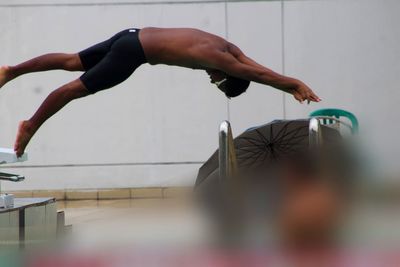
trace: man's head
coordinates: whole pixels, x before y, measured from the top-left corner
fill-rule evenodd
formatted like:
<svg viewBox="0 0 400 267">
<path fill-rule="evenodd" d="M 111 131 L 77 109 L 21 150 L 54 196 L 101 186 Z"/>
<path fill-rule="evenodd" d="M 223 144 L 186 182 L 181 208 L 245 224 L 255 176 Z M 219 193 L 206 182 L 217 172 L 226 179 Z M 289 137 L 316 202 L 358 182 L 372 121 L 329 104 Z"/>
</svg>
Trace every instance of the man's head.
<svg viewBox="0 0 400 267">
<path fill-rule="evenodd" d="M 247 90 L 248 86 L 249 88 L 250 81 L 245 80 L 228 75 L 220 71 L 214 70 L 210 71 L 207 71 L 211 79 L 211 83 L 212 83 L 216 84 L 219 89 L 229 98 L 238 96 Z"/>
</svg>

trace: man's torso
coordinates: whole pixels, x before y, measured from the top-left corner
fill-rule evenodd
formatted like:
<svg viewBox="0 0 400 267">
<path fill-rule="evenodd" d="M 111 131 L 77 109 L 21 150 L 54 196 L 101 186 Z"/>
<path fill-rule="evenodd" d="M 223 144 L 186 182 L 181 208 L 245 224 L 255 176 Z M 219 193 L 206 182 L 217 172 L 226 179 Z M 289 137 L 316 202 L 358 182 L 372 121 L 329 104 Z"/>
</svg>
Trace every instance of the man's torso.
<svg viewBox="0 0 400 267">
<path fill-rule="evenodd" d="M 209 59 L 214 51 L 227 51 L 229 46 L 228 42 L 222 38 L 217 36 L 200 30 L 188 28 L 143 28 L 140 32 L 139 37 L 147 59 L 151 65 L 160 64 L 174 65 L 196 69 L 202 69 L 211 68 Z"/>
</svg>

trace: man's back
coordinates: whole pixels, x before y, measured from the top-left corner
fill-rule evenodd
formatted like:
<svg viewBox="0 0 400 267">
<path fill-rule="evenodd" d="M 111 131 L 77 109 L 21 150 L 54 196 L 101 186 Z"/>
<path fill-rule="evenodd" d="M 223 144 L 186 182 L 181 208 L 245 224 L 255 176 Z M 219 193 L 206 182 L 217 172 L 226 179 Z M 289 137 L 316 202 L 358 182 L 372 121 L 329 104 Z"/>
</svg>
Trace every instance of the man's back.
<svg viewBox="0 0 400 267">
<path fill-rule="evenodd" d="M 202 69 L 208 66 L 207 54 L 214 51 L 228 51 L 229 43 L 221 37 L 197 29 L 187 28 L 155 28 L 149 27 L 141 30 L 139 37 L 148 61 L 151 64 L 161 64 L 174 65 L 198 69 Z"/>
</svg>

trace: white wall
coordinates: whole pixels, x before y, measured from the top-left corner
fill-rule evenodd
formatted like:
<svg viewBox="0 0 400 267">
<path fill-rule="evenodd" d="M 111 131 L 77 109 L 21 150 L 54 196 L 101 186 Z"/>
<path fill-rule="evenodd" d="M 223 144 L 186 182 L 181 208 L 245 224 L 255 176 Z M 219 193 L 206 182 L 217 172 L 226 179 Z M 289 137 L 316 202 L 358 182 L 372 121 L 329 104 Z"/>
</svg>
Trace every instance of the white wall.
<svg viewBox="0 0 400 267">
<path fill-rule="evenodd" d="M 47 122 L 32 140 L 28 148 L 30 160 L 24 164 L 33 168 L 5 169 L 26 175 L 26 181 L 20 184 L 2 183 L 5 189 L 96 188 L 146 186 L 189 185 L 193 183 L 201 161 L 206 160 L 217 147 L 217 131 L 220 120 L 230 118 L 236 134 L 249 127 L 283 117 L 292 118 L 305 117 L 312 110 L 325 107 L 344 108 L 354 112 L 360 119 L 362 134 L 386 167 L 395 172 L 399 145 L 394 141 L 398 131 L 395 108 L 400 95 L 397 82 L 400 65 L 398 61 L 400 35 L 399 22 L 400 2 L 394 0 L 304 1 L 246 1 L 226 3 L 222 1 L 167 1 L 126 1 L 122 4 L 107 0 L 76 0 L 72 1 L 54 0 L 39 1 L 29 0 L 0 0 L 0 64 L 14 64 L 46 52 L 74 52 L 107 38 L 118 31 L 130 27 L 160 26 L 165 27 L 196 27 L 228 38 L 257 61 L 277 71 L 300 78 L 309 83 L 324 101 L 310 106 L 299 105 L 290 97 L 268 87 L 252 84 L 248 92 L 241 97 L 228 102 L 220 92 L 210 84 L 205 73 L 173 67 L 145 65 L 136 71 L 130 79 L 117 87 L 72 103 Z M 18 121 L 29 118 L 50 91 L 80 74 L 56 71 L 24 76 L 6 85 L 0 92 L 0 147 L 12 147 Z M 61 166 L 66 164 L 104 164 L 104 166 Z"/>
</svg>

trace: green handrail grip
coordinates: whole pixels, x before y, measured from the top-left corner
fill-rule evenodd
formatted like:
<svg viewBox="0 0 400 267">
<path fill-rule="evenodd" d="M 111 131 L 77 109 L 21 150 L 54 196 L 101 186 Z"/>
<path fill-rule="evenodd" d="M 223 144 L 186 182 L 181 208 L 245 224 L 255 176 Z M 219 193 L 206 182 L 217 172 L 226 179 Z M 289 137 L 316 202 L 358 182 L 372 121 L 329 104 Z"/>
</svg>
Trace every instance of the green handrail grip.
<svg viewBox="0 0 400 267">
<path fill-rule="evenodd" d="M 340 109 L 328 108 L 324 109 L 322 109 L 316 110 L 310 113 L 309 117 L 325 116 L 329 116 L 334 117 L 338 119 L 340 119 L 340 117 L 345 117 L 349 119 L 351 121 L 352 127 L 351 132 L 352 130 L 352 134 L 357 134 L 359 130 L 359 124 L 358 120 L 354 114 L 348 111 Z M 324 118 L 323 122 L 326 123 L 326 121 Z M 332 121 L 328 122 L 332 124 Z"/>
</svg>

